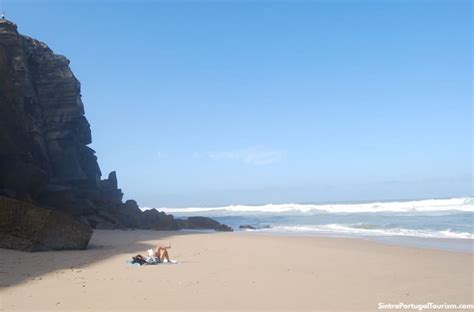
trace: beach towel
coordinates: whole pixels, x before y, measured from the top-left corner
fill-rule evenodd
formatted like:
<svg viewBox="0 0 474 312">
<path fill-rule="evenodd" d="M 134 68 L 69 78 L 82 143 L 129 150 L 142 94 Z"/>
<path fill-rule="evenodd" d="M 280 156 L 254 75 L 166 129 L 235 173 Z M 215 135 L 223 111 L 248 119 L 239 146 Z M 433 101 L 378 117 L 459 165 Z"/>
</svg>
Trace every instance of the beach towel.
<svg viewBox="0 0 474 312">
<path fill-rule="evenodd" d="M 172 264 L 176 264 L 180 263 L 176 260 L 171 260 L 170 258 L 170 262 L 166 262 L 160 263 L 162 262 L 153 263 L 149 263 L 143 265 L 163 265 Z M 142 266 L 138 263 L 133 263 L 131 259 L 126 260 L 126 262 L 127 265 L 136 266 Z"/>
<path fill-rule="evenodd" d="M 126 259 L 126 263 L 127 265 L 136 266 L 142 266 L 138 263 L 134 263 L 132 259 L 128 259 L 127 261 Z"/>
</svg>

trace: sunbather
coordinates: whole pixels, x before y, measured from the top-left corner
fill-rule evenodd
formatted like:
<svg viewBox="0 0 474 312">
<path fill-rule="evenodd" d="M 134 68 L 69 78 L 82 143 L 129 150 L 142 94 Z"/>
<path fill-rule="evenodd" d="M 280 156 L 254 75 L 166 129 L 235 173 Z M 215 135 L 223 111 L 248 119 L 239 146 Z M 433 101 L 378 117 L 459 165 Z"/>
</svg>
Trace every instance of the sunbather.
<svg viewBox="0 0 474 312">
<path fill-rule="evenodd" d="M 139 254 L 133 257 L 132 258 L 132 263 L 138 263 L 141 265 L 151 264 L 162 263 L 166 260 L 166 262 L 171 262 L 175 263 L 175 261 L 171 261 L 169 257 L 168 251 L 171 247 L 170 243 L 168 246 L 157 246 L 154 250 L 149 248 L 148 253 L 148 257 L 146 257 L 146 258 Z"/>
</svg>

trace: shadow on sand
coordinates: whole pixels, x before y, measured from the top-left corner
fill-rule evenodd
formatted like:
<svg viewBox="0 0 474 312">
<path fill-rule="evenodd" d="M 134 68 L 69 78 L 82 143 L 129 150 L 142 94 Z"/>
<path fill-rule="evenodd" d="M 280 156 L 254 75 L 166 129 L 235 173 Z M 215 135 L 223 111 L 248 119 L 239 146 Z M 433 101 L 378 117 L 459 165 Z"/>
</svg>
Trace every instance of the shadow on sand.
<svg viewBox="0 0 474 312">
<path fill-rule="evenodd" d="M 71 270 L 79 270 L 87 268 L 96 263 L 114 256 L 123 256 L 119 259 L 125 264 L 126 260 L 137 254 L 146 255 L 146 250 L 154 248 L 157 243 L 162 244 L 167 244 L 171 241 L 173 237 L 192 234 L 209 234 L 209 232 L 187 231 L 117 230 L 95 230 L 87 250 L 48 251 L 32 253 L 6 249 L 0 249 L 0 291 L 8 287 L 27 282 L 30 280 L 41 280 L 43 275 L 53 272 L 56 274 L 61 274 Z"/>
</svg>

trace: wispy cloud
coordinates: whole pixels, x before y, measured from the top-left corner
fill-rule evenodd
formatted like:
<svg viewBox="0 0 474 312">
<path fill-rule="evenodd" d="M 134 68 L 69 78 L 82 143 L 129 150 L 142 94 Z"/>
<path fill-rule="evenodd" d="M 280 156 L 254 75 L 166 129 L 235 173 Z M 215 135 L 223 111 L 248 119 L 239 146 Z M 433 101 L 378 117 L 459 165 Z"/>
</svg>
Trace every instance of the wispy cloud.
<svg viewBox="0 0 474 312">
<path fill-rule="evenodd" d="M 269 165 L 278 162 L 283 158 L 285 153 L 281 151 L 271 150 L 267 149 L 263 147 L 251 147 L 243 149 L 223 152 L 209 153 L 209 158 L 213 160 L 233 160 L 245 163 L 251 165 Z"/>
</svg>

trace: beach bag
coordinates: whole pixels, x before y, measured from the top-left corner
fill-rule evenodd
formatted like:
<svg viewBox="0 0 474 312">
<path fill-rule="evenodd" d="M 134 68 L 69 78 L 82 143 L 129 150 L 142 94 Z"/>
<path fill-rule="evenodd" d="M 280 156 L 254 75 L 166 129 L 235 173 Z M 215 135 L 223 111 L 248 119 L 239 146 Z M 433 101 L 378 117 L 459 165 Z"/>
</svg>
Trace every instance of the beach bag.
<svg viewBox="0 0 474 312">
<path fill-rule="evenodd" d="M 142 265 L 146 263 L 146 261 L 144 259 L 140 258 L 139 258 L 135 256 L 136 257 L 132 257 L 132 262 L 130 263 L 134 264 L 139 263 L 137 264 Z"/>
</svg>

